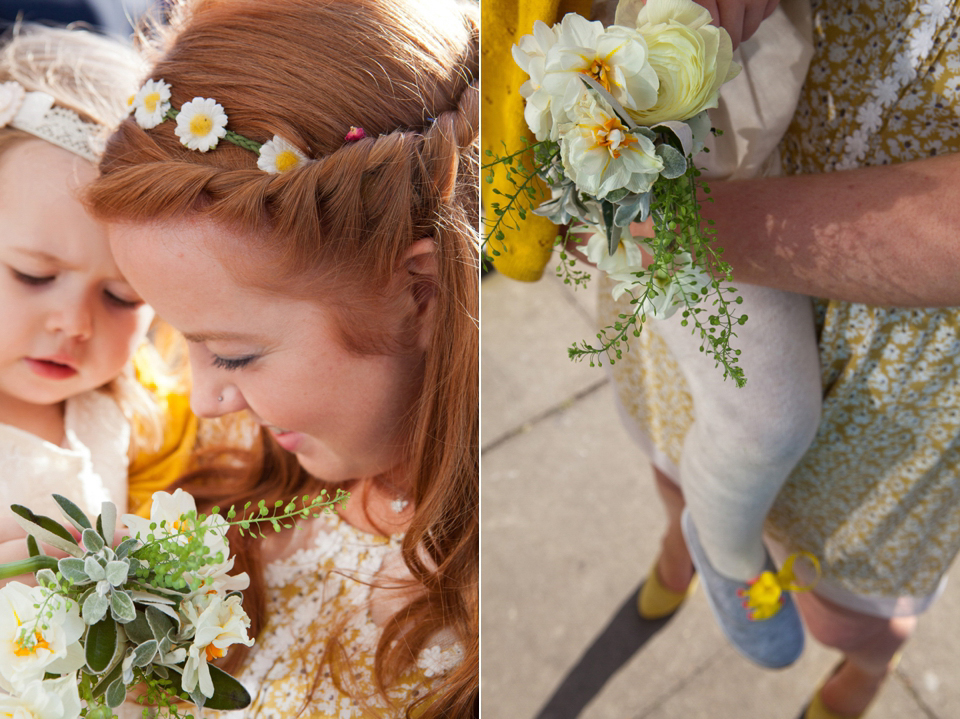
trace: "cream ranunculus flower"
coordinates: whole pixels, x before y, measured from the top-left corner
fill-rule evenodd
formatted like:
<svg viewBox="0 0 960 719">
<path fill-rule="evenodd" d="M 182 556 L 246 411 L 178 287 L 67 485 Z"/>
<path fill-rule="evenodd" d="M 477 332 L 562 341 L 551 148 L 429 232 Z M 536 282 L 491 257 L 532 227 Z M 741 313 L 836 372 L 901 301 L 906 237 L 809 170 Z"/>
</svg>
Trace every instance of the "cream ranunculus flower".
<svg viewBox="0 0 960 719">
<path fill-rule="evenodd" d="M 557 33 L 553 28 L 538 20 L 534 23 L 533 34 L 521 37 L 517 45 L 512 47 L 512 55 L 518 66 L 531 78 L 519 88 L 519 93 L 525 99 L 524 110 L 524 117 L 531 131 L 539 142 L 548 139 L 556 140 L 558 136 L 551 105 L 552 97 L 543 87 L 543 80 L 545 73 L 546 52 L 556 43 Z"/>
<path fill-rule="evenodd" d="M 659 78 L 659 95 L 655 105 L 637 110 L 626 108 L 637 124 L 650 126 L 661 122 L 685 120 L 706 109 L 716 107 L 720 86 L 735 77 L 741 68 L 732 61 L 732 43 L 726 31 L 712 25 L 710 12 L 690 0 L 651 0 L 639 8 L 635 1 L 618 10 L 617 21 L 635 27 L 646 40 L 649 60 Z"/>
<path fill-rule="evenodd" d="M 30 681 L 14 696 L 0 695 L 0 715 L 17 719 L 77 719 L 81 712 L 81 705 L 76 674 L 72 673 L 57 679 L 42 681 L 38 679 Z"/>
<path fill-rule="evenodd" d="M 578 101 L 571 109 L 570 122 L 561 127 L 561 157 L 567 174 L 576 184 L 580 191 L 602 200 L 610 192 L 624 188 L 633 193 L 647 192 L 658 177 L 664 166 L 652 142 L 642 135 L 632 133 L 608 107 L 591 92 L 583 90 Z"/>
<path fill-rule="evenodd" d="M 638 110 L 650 107 L 657 101 L 658 77 L 648 61 L 646 44 L 643 36 L 632 28 L 613 26 L 606 28 L 599 22 L 592 22 L 574 13 L 569 13 L 561 21 L 556 42 L 546 54 L 546 71 L 542 83 L 544 89 L 552 98 L 551 106 L 555 122 L 559 124 L 566 122 L 583 89 L 582 76 L 590 77 L 611 94 L 616 101 L 629 110 Z"/>
<path fill-rule="evenodd" d="M 79 641 L 85 629 L 78 604 L 41 587 L 28 587 L 18 582 L 12 582 L 0 589 L 0 684 L 5 690 L 20 693 L 28 682 L 42 679 L 45 672 L 63 673 L 76 670 L 85 663 L 83 648 Z"/>
</svg>

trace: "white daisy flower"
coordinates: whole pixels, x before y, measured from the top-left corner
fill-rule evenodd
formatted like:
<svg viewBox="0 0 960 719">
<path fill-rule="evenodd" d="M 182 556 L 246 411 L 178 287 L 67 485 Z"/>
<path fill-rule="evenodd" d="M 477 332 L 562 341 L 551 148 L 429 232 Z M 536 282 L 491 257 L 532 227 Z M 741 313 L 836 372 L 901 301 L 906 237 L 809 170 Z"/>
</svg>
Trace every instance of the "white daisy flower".
<svg viewBox="0 0 960 719">
<path fill-rule="evenodd" d="M 164 121 L 166 113 L 170 108 L 170 86 L 162 80 L 148 80 L 134 96 L 131 103 L 134 110 L 135 120 L 142 129 L 151 129 Z"/>
<path fill-rule="evenodd" d="M 223 107 L 213 99 L 196 97 L 192 100 L 183 104 L 177 117 L 177 127 L 175 131 L 183 144 L 190 149 L 205 152 L 216 147 L 220 139 L 226 135 L 226 126 L 228 119 Z"/>
<path fill-rule="evenodd" d="M 282 173 L 296 168 L 309 160 L 295 145 L 276 134 L 272 139 L 261 146 L 259 158 L 257 164 L 258 168 L 265 172 L 273 174 Z"/>
<path fill-rule="evenodd" d="M 4 127 L 13 120 L 22 105 L 25 94 L 25 89 L 18 82 L 12 81 L 0 83 L 0 128 Z"/>
</svg>

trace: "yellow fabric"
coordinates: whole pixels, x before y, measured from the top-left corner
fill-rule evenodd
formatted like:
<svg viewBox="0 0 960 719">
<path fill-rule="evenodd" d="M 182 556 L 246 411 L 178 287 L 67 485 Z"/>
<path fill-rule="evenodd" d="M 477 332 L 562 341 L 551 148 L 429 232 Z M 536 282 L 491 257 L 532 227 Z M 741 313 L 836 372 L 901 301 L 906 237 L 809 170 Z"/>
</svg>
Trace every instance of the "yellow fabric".
<svg viewBox="0 0 960 719">
<path fill-rule="evenodd" d="M 154 397 L 163 418 L 163 436 L 160 448 L 153 451 L 141 451 L 130 463 L 128 481 L 128 503 L 129 511 L 145 517 L 149 516 L 151 496 L 154 492 L 166 489 L 188 469 L 192 452 L 196 443 L 198 421 L 190 408 L 188 390 L 165 381 L 156 365 L 159 360 L 152 347 L 145 345 L 134 355 L 134 367 L 137 379 Z"/>
<path fill-rule="evenodd" d="M 533 140 L 523 117 L 523 100 L 517 91 L 528 78 L 512 59 L 511 48 L 523 35 L 531 34 L 535 19 L 552 25 L 570 11 L 589 16 L 592 0 L 484 0 L 482 4 L 482 150 L 504 155 L 504 143 L 510 152 L 521 148 L 521 136 Z M 551 254 L 557 231 L 556 225 L 539 216 L 528 214 L 518 230 L 504 229 L 505 238 L 501 243 L 492 239 L 490 249 L 501 253 L 494 257 L 494 265 L 499 272 L 513 279 L 531 282 L 540 279 Z M 508 192 L 513 188 L 499 172 L 493 184 L 482 181 L 483 202 L 488 216 L 492 216 L 492 203 L 505 200 L 492 191 Z"/>
<path fill-rule="evenodd" d="M 819 558 L 824 577 L 817 590 L 852 608 L 869 606 L 878 614 L 906 613 L 926 606 L 960 547 L 960 308 L 903 309 L 818 301 L 819 342 L 824 398 L 819 434 L 784 486 L 768 518 L 767 530 L 789 551 L 807 550 Z M 891 4 L 882 0 L 814 0 L 815 53 L 794 121 L 781 147 L 785 169 L 790 174 L 809 174 L 906 161 L 960 150 L 960 129 L 956 121 L 960 98 L 960 1 L 948 2 L 944 13 L 928 13 L 920 0 Z M 683 376 L 651 324 L 613 369 L 620 401 L 637 428 L 663 457 L 678 466 L 685 434 L 693 419 L 693 409 Z M 609 299 L 609 283 L 600 295 L 599 325 L 611 324 L 625 308 Z"/>
</svg>

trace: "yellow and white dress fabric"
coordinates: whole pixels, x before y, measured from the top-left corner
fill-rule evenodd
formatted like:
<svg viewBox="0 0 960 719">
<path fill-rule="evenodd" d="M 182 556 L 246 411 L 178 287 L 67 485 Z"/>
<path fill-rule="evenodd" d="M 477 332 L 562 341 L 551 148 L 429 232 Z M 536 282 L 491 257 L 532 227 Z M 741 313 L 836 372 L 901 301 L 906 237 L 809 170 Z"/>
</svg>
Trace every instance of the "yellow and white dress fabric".
<svg viewBox="0 0 960 719">
<path fill-rule="evenodd" d="M 254 698 L 252 705 L 236 716 L 276 719 L 298 716 L 308 719 L 355 719 L 403 717 L 406 706 L 461 661 L 463 654 L 460 645 L 440 637 L 420 654 L 417 664 L 388 688 L 386 699 L 377 692 L 374 659 L 383 623 L 399 607 L 391 601 L 389 587 L 398 585 L 394 578 L 408 576 L 400 556 L 401 535 L 383 537 L 361 531 L 334 514 L 313 520 L 296 536 L 297 546 L 265 567 L 267 621 L 239 676 Z M 346 651 L 347 666 L 339 666 L 343 682 L 339 687 L 327 664 L 319 671 L 321 657 L 334 631 L 342 626 L 339 641 Z"/>
<path fill-rule="evenodd" d="M 792 473 L 769 515 L 766 530 L 785 552 L 807 551 L 818 557 L 824 574 L 816 592 L 850 608 L 882 616 L 911 615 L 927 608 L 940 589 L 945 572 L 960 548 L 960 317 L 959 309 L 892 309 L 823 300 L 818 305 L 818 325 L 824 399 L 820 427 L 814 443 Z M 813 1 L 815 52 L 794 120 L 780 148 L 786 174 L 829 172 L 864 166 L 908 161 L 960 150 L 960 42 L 956 36 L 960 2 L 884 2 L 880 0 Z M 619 402 L 630 428 L 658 466 L 676 478 L 684 439 L 694 413 L 683 378 L 651 322 L 612 370 L 617 381 Z M 622 311 L 601 291 L 600 325 Z"/>
</svg>

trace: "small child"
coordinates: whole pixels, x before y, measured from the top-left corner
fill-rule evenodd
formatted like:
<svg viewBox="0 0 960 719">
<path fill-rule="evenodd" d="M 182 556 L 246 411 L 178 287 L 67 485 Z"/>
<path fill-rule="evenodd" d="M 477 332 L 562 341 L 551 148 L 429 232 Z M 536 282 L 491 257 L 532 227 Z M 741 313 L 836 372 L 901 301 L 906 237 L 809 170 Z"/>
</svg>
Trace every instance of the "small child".
<svg viewBox="0 0 960 719">
<path fill-rule="evenodd" d="M 776 572 L 763 542 L 763 524 L 779 490 L 816 435 L 822 396 L 818 351 L 810 298 L 766 288 L 735 283 L 744 302 L 737 309 L 750 320 L 737 330 L 736 343 L 747 382 L 743 389 L 723 378 L 712 359 L 700 351 L 700 339 L 681 323 L 680 313 L 654 325 L 654 330 L 666 343 L 686 379 L 694 405 L 694 422 L 684 441 L 678 474 L 687 508 L 682 521 L 685 537 L 712 609 L 729 640 L 746 656 L 764 667 L 779 668 L 794 662 L 804 647 L 802 621 L 787 594 L 775 597 L 767 607 L 748 606 L 751 582 L 764 570 Z M 792 117 L 812 50 L 803 25 L 809 22 L 809 2 L 797 0 L 784 4 L 740 50 L 741 75 L 721 90 L 721 106 L 710 115 L 724 133 L 711 141 L 713 151 L 696 159 L 707 178 L 739 179 L 780 173 L 776 148 Z M 645 616 L 644 603 L 655 604 L 641 594 L 640 609 Z M 783 589 L 796 588 L 796 583 L 780 581 Z M 793 559 L 782 574 L 792 571 Z M 653 591 L 650 580 L 643 592 Z"/>
<path fill-rule="evenodd" d="M 113 260 L 104 225 L 89 217 L 79 197 L 84 185 L 97 176 L 96 164 L 106 133 L 126 115 L 126 100 L 138 79 L 138 64 L 132 49 L 89 32 L 25 26 L 17 28 L 0 47 L 0 225 L 5 229 L 0 235 L 0 508 L 17 502 L 45 515 L 59 517 L 52 493 L 65 495 L 88 513 L 97 514 L 104 499 L 127 509 L 130 459 L 140 456 L 136 465 L 154 486 L 139 488 L 132 510 L 150 489 L 160 488 L 155 464 L 143 460 L 177 454 L 161 444 L 161 415 L 172 396 L 157 398 L 134 376 L 141 372 L 148 387 L 154 380 L 146 336 L 153 314 L 119 272 Z M 137 372 L 132 358 L 137 350 Z"/>
</svg>

